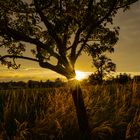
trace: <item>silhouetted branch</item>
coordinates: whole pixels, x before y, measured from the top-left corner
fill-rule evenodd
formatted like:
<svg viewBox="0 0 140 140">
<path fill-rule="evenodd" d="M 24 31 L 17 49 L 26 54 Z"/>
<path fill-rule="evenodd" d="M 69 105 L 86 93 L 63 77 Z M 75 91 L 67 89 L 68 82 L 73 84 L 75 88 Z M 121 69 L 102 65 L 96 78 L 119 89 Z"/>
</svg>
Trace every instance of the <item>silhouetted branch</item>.
<svg viewBox="0 0 140 140">
<path fill-rule="evenodd" d="M 72 64 L 75 60 L 76 54 L 76 49 L 78 45 L 81 32 L 83 31 L 83 28 L 79 28 L 76 33 L 74 41 L 71 47 L 71 58 Z"/>
<path fill-rule="evenodd" d="M 16 40 L 21 41 L 22 41 L 33 44 L 37 46 L 41 46 L 39 47 L 41 48 L 48 51 L 48 53 L 49 53 L 56 58 L 59 58 L 59 55 L 52 50 L 50 46 L 48 46 L 48 47 L 37 39 L 32 38 L 26 35 L 22 32 L 22 33 L 16 30 L 12 29 L 8 27 L 7 28 L 2 30 L 3 34 L 5 34 L 5 33 L 10 37 L 11 37 Z"/>
<path fill-rule="evenodd" d="M 114 0 L 112 5 L 109 10 L 104 17 L 97 22 L 92 24 L 88 32 L 84 42 L 83 43 L 77 53 L 75 60 L 78 58 L 85 46 L 87 41 L 88 41 L 88 39 L 95 28 L 100 25 L 103 21 L 109 17 L 113 11 L 118 1 L 116 0 Z"/>
<path fill-rule="evenodd" d="M 34 0 L 34 4 L 36 9 L 36 12 L 39 13 L 41 19 L 44 23 L 49 33 L 54 39 L 56 41 L 57 45 L 60 44 L 61 44 L 61 39 L 59 38 L 54 30 L 54 26 L 49 22 L 47 18 L 43 13 L 38 4 L 37 0 Z"/>
<path fill-rule="evenodd" d="M 38 62 L 41 67 L 43 68 L 47 68 L 52 70 L 60 74 L 65 74 L 66 77 L 68 74 L 64 68 L 60 66 L 57 65 L 55 66 L 47 62 L 44 62 L 40 61 L 37 59 L 32 58 L 24 56 L 10 55 L 5 55 L 0 57 L 0 61 L 5 61 L 6 58 L 17 59 L 17 58 L 20 59 L 28 60 L 36 62 Z"/>
<path fill-rule="evenodd" d="M 16 58 L 29 60 L 38 62 L 38 60 L 33 58 L 23 56 L 11 55 L 5 55 L 0 57 L 0 61 L 2 61 L 6 58 Z"/>
<path fill-rule="evenodd" d="M 22 8 L 16 9 L 14 6 L 13 8 L 12 2 L 10 3 L 9 1 L 8 5 L 9 3 L 9 8 L 8 6 L 4 6 L 6 5 L 2 3 L 4 2 L 0 3 L 1 7 L 4 7 L 2 8 L 6 11 L 9 11 L 15 13 L 25 14 L 29 14 L 33 13 L 33 8 L 31 11 L 31 8 L 27 9 L 29 8 L 23 9 Z M 12 5 L 12 6 L 11 7 L 11 5 Z"/>
<path fill-rule="evenodd" d="M 41 9 L 40 9 L 38 5 L 37 0 L 34 0 L 34 5 L 35 3 L 36 10 L 39 14 L 41 18 L 41 19 L 44 23 L 50 35 L 51 37 L 52 35 L 52 37 L 55 41 L 57 45 L 59 52 L 59 53 L 61 56 L 63 60 L 63 63 L 67 68 L 69 63 L 68 61 L 65 54 L 62 43 L 62 40 L 59 38 L 54 29 L 54 26 L 49 22 L 47 18 L 43 13 Z"/>
<path fill-rule="evenodd" d="M 5 42 L 1 44 L 0 43 L 0 47 L 7 45 L 9 42 L 7 42 L 9 41 Z"/>
<path fill-rule="evenodd" d="M 138 1 L 139 0 L 134 0 L 136 1 L 131 1 L 128 3 L 121 6 L 116 7 L 116 9 L 118 9 L 126 7 Z"/>
</svg>

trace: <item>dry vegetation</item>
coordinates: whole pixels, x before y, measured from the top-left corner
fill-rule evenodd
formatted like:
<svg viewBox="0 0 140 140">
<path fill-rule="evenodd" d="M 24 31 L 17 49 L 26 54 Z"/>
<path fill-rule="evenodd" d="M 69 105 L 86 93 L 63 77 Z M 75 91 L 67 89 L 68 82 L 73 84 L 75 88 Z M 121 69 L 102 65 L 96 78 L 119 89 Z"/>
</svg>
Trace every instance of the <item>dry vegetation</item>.
<svg viewBox="0 0 140 140">
<path fill-rule="evenodd" d="M 75 111 L 71 96 L 68 88 L 53 88 L 51 89 L 28 89 L 0 91 L 0 140 L 76 140 L 80 139 Z M 135 83 L 131 83 L 133 84 L 125 85 L 115 84 L 95 86 L 83 87 L 84 97 L 85 102 L 87 110 L 89 116 L 90 126 L 92 130 L 92 135 L 94 140 L 139 140 L 140 138 L 140 87 Z"/>
</svg>

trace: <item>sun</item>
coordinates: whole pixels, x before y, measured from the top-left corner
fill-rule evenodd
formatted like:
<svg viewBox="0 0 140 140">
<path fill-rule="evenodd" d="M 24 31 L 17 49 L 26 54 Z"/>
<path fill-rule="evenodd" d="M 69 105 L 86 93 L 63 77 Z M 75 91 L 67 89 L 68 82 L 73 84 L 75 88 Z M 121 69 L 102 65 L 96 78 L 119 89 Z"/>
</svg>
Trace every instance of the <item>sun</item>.
<svg viewBox="0 0 140 140">
<path fill-rule="evenodd" d="M 87 77 L 85 73 L 81 71 L 76 70 L 76 75 L 75 79 L 77 80 L 81 80 L 86 78 Z"/>
</svg>

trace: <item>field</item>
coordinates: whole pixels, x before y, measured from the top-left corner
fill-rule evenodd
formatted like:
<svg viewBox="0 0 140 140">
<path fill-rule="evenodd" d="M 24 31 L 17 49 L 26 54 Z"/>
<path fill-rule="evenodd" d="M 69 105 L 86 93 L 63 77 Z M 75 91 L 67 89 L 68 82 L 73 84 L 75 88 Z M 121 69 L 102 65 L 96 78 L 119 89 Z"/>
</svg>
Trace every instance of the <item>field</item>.
<svg viewBox="0 0 140 140">
<path fill-rule="evenodd" d="M 75 110 L 70 91 L 69 87 L 62 87 L 60 88 L 46 88 L 7 90 L 1 90 L 0 93 L 0 140 L 80 140 L 80 137 Z M 83 92 L 84 100 L 89 118 L 90 126 L 92 132 L 93 140 L 140 140 L 140 87 L 138 84 L 134 83 L 123 85 L 115 83 L 113 84 L 106 85 L 86 86 L 82 86 Z"/>
</svg>

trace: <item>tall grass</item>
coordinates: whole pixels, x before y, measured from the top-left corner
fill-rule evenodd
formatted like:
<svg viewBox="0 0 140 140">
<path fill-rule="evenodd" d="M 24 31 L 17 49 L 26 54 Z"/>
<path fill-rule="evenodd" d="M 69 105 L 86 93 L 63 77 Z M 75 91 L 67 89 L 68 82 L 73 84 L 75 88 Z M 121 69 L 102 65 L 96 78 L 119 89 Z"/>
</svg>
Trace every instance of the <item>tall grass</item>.
<svg viewBox="0 0 140 140">
<path fill-rule="evenodd" d="M 80 136 L 78 127 L 74 105 L 72 100 L 71 95 L 69 88 L 65 87 L 66 88 L 38 89 L 28 89 L 14 90 L 0 91 L 0 140 L 55 140 L 80 140 Z M 82 87 L 83 91 L 84 99 L 89 118 L 90 126 L 92 131 L 92 135 L 94 140 L 136 140 L 140 140 L 140 86 L 135 83 L 123 85 L 118 84 L 114 83 L 109 85 L 100 85 L 94 86 Z"/>
</svg>

